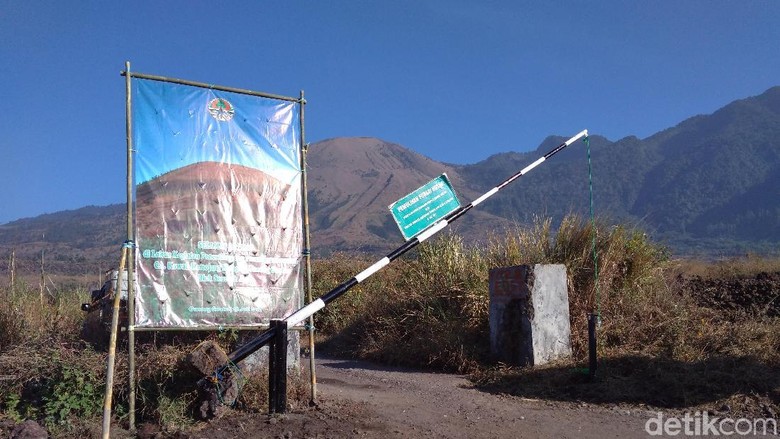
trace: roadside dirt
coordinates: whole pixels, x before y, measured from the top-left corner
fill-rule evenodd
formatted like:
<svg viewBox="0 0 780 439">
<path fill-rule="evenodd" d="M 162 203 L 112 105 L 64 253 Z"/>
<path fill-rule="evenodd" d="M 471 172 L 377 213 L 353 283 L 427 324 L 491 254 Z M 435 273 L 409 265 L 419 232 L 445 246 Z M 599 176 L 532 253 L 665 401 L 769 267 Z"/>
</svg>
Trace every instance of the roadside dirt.
<svg viewBox="0 0 780 439">
<path fill-rule="evenodd" d="M 320 359 L 317 363 L 318 390 L 319 400 L 316 407 L 295 407 L 286 414 L 278 416 L 232 412 L 185 435 L 174 436 L 193 439 L 260 438 L 533 438 L 546 437 L 569 438 L 618 438 L 647 437 L 644 428 L 645 422 L 656 413 L 571 403 L 549 402 L 492 394 L 478 390 L 463 376 L 422 372 L 376 365 L 354 360 Z"/>
<path fill-rule="evenodd" d="M 683 288 L 702 306 L 734 314 L 745 314 L 751 316 L 757 316 L 776 317 L 780 316 L 780 272 L 767 273 L 763 272 L 753 276 L 745 277 L 716 278 L 712 279 L 695 276 L 681 279 Z"/>
</svg>

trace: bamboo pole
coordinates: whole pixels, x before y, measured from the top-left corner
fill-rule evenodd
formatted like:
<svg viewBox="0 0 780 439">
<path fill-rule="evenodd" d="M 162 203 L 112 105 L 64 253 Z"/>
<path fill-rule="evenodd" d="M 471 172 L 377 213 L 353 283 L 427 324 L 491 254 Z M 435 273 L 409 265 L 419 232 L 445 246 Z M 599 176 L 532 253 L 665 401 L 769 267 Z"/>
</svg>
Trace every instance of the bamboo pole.
<svg viewBox="0 0 780 439">
<path fill-rule="evenodd" d="M 305 142 L 304 119 L 304 104 L 305 106 L 304 92 L 300 91 L 300 98 L 301 152 L 302 185 L 303 189 L 302 199 L 304 222 L 304 253 L 306 280 L 305 285 L 307 305 L 313 301 L 311 286 L 312 282 L 311 269 L 311 256 L 310 237 L 309 214 L 307 188 L 307 161 L 306 161 L 308 146 Z M 311 390 L 310 403 L 315 405 L 317 397 L 317 390 L 315 364 L 314 321 L 313 315 L 308 318 L 308 331 L 310 378 L 310 386 Z"/>
<path fill-rule="evenodd" d="M 128 252 L 128 246 L 124 245 L 122 250 L 117 277 L 116 287 L 113 292 L 114 296 L 113 300 L 112 321 L 109 345 L 108 360 L 106 376 L 106 385 L 104 399 L 102 434 L 102 439 L 108 439 L 110 434 L 111 412 L 113 392 L 113 384 L 118 326 L 122 280 L 125 270 L 126 257 Z"/>
<path fill-rule="evenodd" d="M 15 289 L 15 248 L 12 248 L 9 271 L 10 271 L 10 290 L 11 294 L 13 294 Z"/>
<path fill-rule="evenodd" d="M 120 73 L 124 76 L 131 76 L 137 78 L 172 83 L 216 90 L 261 97 L 286 101 L 298 102 L 300 99 L 291 97 L 267 93 L 238 88 L 222 86 L 186 80 L 155 75 L 151 75 L 138 73 L 130 73 L 128 71 Z"/>
<path fill-rule="evenodd" d="M 44 262 L 45 254 L 45 250 L 41 250 L 40 269 L 40 303 L 42 307 L 44 301 L 44 297 L 45 273 Z"/>
<path fill-rule="evenodd" d="M 128 367 L 129 393 L 128 400 L 129 428 L 131 432 L 135 431 L 135 407 L 136 399 L 135 376 L 134 326 L 135 322 L 135 288 L 135 246 L 131 244 L 134 243 L 133 213 L 133 165 L 132 132 L 132 112 L 130 62 L 126 61 L 125 66 L 127 73 L 126 78 L 126 132 L 127 154 L 127 185 L 126 189 L 127 205 L 127 242 L 131 243 L 128 258 L 128 320 L 127 324 L 128 338 Z"/>
<path fill-rule="evenodd" d="M 134 328 L 134 332 L 188 332 L 209 331 L 213 331 L 215 330 L 214 326 L 195 326 L 193 327 L 138 327 Z M 253 325 L 223 325 L 218 327 L 222 330 L 253 331 L 264 331 L 270 328 L 270 324 L 255 324 Z M 291 326 L 287 329 L 301 332 L 308 331 L 307 326 L 298 325 L 294 326 Z"/>
</svg>

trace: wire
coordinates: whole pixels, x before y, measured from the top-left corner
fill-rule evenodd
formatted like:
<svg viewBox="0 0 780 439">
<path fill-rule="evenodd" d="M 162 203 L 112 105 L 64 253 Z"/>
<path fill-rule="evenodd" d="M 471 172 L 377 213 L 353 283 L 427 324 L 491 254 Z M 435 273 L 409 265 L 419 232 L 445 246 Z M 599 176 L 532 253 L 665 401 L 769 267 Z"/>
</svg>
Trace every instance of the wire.
<svg viewBox="0 0 780 439">
<path fill-rule="evenodd" d="M 601 324 L 600 294 L 598 262 L 597 243 L 597 231 L 594 210 L 593 191 L 592 172 L 591 155 L 589 137 L 586 136 L 583 140 L 586 144 L 588 168 L 589 188 L 589 203 L 591 224 L 592 244 L 592 249 L 594 265 L 594 281 L 595 293 L 596 311 L 597 325 Z"/>
<path fill-rule="evenodd" d="M 244 386 L 246 382 L 246 379 L 240 369 L 236 364 L 229 360 L 228 367 L 234 380 L 237 384 L 237 388 L 236 397 L 230 405 L 232 408 L 238 402 Z M 216 375 L 215 386 L 219 402 L 223 405 L 227 405 L 223 398 L 223 393 L 220 384 L 223 378 L 222 375 Z"/>
</svg>

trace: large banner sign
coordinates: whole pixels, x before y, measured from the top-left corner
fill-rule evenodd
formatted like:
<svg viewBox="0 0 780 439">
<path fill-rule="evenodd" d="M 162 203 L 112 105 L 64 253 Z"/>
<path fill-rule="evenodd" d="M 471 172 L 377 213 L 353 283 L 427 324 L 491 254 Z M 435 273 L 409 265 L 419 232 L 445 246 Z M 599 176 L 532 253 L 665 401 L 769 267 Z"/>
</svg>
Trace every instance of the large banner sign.
<svg viewBox="0 0 780 439">
<path fill-rule="evenodd" d="M 136 325 L 147 327 L 183 327 L 233 325 L 253 325 L 289 314 L 302 305 L 300 274 L 302 243 L 299 103 L 172 83 L 134 78 L 133 83 L 133 126 L 135 157 L 135 206 L 137 291 L 136 298 Z"/>
</svg>

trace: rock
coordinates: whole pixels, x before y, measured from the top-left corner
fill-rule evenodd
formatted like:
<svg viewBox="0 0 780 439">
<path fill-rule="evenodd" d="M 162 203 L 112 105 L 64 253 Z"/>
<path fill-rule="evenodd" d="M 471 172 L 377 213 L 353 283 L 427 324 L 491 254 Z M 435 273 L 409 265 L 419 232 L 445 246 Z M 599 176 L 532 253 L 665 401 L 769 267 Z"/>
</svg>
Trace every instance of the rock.
<svg viewBox="0 0 780 439">
<path fill-rule="evenodd" d="M 199 403 L 197 413 L 201 419 L 219 418 L 225 413 L 228 407 L 234 407 L 240 393 L 240 385 L 239 381 L 241 377 L 236 377 L 231 369 L 227 369 L 220 377 L 207 376 L 200 379 L 197 383 Z"/>
<path fill-rule="evenodd" d="M 205 341 L 198 345 L 187 357 L 187 362 L 202 375 L 209 376 L 213 374 L 218 367 L 228 364 L 229 360 L 227 355 L 218 344 L 212 341 Z"/>
<path fill-rule="evenodd" d="M 47 431 L 35 421 L 27 420 L 15 427 L 11 433 L 10 439 L 48 439 L 49 436 Z"/>
<path fill-rule="evenodd" d="M 152 423 L 144 423 L 138 428 L 137 435 L 138 439 L 154 439 L 161 431 L 159 426 Z"/>
</svg>

